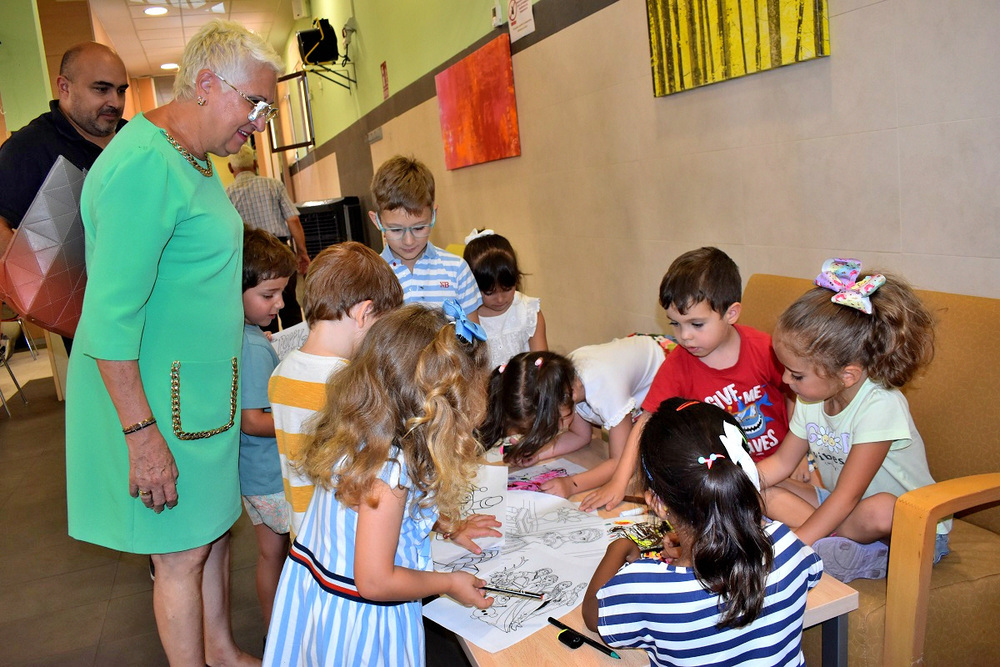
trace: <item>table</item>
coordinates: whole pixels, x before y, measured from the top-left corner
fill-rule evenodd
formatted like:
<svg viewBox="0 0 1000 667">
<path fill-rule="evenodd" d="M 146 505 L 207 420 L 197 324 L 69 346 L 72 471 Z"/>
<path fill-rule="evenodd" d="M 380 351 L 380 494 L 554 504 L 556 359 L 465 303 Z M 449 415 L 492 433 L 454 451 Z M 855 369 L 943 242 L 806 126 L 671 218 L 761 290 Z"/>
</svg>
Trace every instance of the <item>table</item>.
<svg viewBox="0 0 1000 667">
<path fill-rule="evenodd" d="M 615 660 L 586 645 L 574 650 L 567 648 L 556 640 L 558 629 L 550 625 L 504 651 L 490 653 L 458 637 L 459 642 L 473 667 L 494 667 L 517 665 L 540 667 L 570 664 L 581 667 L 618 665 L 625 666 L 647 666 L 649 662 L 646 651 L 638 649 L 616 649 L 622 660 Z M 805 629 L 822 623 L 822 663 L 824 667 L 847 667 L 848 613 L 858 608 L 858 593 L 854 589 L 824 573 L 818 585 L 809 592 L 804 619 Z M 590 445 L 563 458 L 589 468 L 606 458 L 607 444 L 596 438 Z M 582 618 L 582 605 L 560 618 L 562 622 L 582 634 L 600 641 L 600 637 L 586 628 Z M 614 516 L 637 505 L 626 503 L 611 512 L 601 512 L 601 516 Z M 584 494 L 578 494 L 570 499 L 580 501 Z"/>
</svg>

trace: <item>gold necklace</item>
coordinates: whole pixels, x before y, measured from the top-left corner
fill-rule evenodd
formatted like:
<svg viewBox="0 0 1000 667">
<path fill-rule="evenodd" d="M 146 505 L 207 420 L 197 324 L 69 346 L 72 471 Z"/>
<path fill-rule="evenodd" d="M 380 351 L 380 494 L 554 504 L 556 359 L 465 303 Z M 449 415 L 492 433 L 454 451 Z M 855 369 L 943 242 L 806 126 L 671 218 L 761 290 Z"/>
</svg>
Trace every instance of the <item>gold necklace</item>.
<svg viewBox="0 0 1000 667">
<path fill-rule="evenodd" d="M 213 176 L 213 169 L 211 160 L 206 157 L 207 167 L 202 167 L 198 162 L 196 157 L 188 150 L 179 144 L 177 140 L 164 130 L 161 131 L 172 146 L 200 173 L 207 178 Z"/>
</svg>

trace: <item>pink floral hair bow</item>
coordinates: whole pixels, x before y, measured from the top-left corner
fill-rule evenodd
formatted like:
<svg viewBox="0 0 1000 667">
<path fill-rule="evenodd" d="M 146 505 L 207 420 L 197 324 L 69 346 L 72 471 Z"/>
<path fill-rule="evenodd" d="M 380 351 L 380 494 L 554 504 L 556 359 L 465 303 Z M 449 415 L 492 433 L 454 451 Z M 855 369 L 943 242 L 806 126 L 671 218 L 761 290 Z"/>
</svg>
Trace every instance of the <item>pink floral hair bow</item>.
<svg viewBox="0 0 1000 667">
<path fill-rule="evenodd" d="M 868 276 L 857 282 L 856 281 L 861 269 L 861 260 L 846 258 L 832 258 L 825 261 L 819 274 L 814 281 L 816 285 L 837 292 L 831 298 L 832 302 L 859 310 L 867 314 L 872 314 L 872 305 L 869 297 L 873 293 L 887 281 L 882 274 L 875 274 Z"/>
</svg>

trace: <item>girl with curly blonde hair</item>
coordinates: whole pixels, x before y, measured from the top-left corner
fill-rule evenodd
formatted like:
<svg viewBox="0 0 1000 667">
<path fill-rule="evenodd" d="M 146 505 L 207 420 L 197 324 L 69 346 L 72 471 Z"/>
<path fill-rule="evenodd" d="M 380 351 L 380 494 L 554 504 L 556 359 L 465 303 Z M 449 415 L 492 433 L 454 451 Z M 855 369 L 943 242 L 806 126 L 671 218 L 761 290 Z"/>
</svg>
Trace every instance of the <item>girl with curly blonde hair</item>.
<svg viewBox="0 0 1000 667">
<path fill-rule="evenodd" d="M 373 325 L 353 362 L 328 381 L 326 406 L 320 413 L 300 467 L 318 485 L 281 576 L 263 664 L 302 664 L 303 660 L 319 664 L 422 664 L 425 655 L 420 599 L 442 593 L 483 610 L 493 602 L 482 591 L 485 582 L 465 572 L 433 572 L 430 545 L 432 527 L 478 554 L 471 538 L 497 534 L 495 517 L 474 515 L 459 522 L 461 501 L 476 471 L 476 462 L 483 450 L 472 434 L 484 414 L 488 351 L 484 334 L 455 304 L 453 324 L 441 310 L 411 304 L 385 315 Z"/>
</svg>

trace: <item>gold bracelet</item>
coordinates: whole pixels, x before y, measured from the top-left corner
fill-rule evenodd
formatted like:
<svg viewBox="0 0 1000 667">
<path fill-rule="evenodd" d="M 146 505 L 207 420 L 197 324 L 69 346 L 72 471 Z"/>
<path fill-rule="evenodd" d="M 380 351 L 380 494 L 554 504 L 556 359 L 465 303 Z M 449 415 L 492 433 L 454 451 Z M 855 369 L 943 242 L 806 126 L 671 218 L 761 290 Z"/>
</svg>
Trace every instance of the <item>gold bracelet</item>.
<svg viewBox="0 0 1000 667">
<path fill-rule="evenodd" d="M 137 432 L 146 428 L 156 423 L 156 420 L 152 415 L 144 420 L 123 428 L 121 432 L 126 435 Z"/>
</svg>

